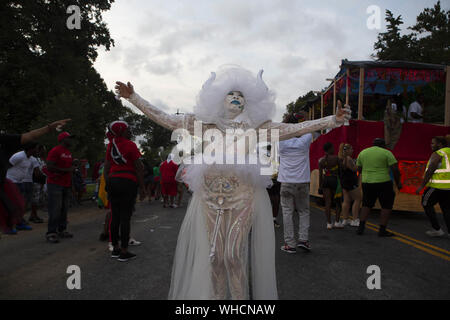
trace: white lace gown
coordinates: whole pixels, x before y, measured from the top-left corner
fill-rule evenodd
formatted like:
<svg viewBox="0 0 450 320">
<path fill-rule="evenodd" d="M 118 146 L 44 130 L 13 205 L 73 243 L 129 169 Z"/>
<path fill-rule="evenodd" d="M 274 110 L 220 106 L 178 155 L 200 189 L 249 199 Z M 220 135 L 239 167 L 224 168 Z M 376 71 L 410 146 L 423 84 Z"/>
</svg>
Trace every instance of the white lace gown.
<svg viewBox="0 0 450 320">
<path fill-rule="evenodd" d="M 275 266 L 275 238 L 271 205 L 266 189 L 270 181 L 270 176 L 260 176 L 259 166 L 245 165 L 203 165 L 188 165 L 184 179 L 193 191 L 193 195 L 188 206 L 186 214 L 179 233 L 172 271 L 169 299 L 191 300 L 204 299 L 242 299 L 273 300 L 278 299 Z M 195 115 L 170 115 L 153 106 L 134 92 L 128 100 L 152 120 L 165 128 L 172 130 L 183 128 L 194 134 L 194 125 Z M 269 120 L 254 129 L 279 129 L 279 140 L 284 140 L 311 132 L 339 126 L 344 123 L 337 123 L 335 115 L 320 119 L 296 124 L 276 123 Z M 250 128 L 244 119 L 226 120 L 222 119 L 216 123 L 204 124 L 202 134 L 207 129 L 216 128 L 223 132 L 230 128 L 241 128 L 245 130 Z"/>
</svg>

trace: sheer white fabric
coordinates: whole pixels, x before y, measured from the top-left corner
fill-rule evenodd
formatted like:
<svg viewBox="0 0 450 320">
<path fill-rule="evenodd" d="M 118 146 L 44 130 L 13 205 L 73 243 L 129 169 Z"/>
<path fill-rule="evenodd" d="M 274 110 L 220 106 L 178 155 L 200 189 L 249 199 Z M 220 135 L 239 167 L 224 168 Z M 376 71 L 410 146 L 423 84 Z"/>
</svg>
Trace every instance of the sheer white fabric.
<svg viewBox="0 0 450 320">
<path fill-rule="evenodd" d="M 201 165 L 187 165 L 183 179 L 194 192 L 179 233 L 173 266 L 169 299 L 214 299 L 218 297 L 217 288 L 213 285 L 211 255 L 212 250 L 210 221 L 214 216 L 205 203 L 206 194 L 203 187 L 206 175 L 233 175 L 238 178 L 238 183 L 248 185 L 251 189 L 249 197 L 245 201 L 251 200 L 251 235 L 250 248 L 247 240 L 238 246 L 243 254 L 240 263 L 244 265 L 244 270 L 250 270 L 251 287 L 249 291 L 247 280 L 242 289 L 242 295 L 230 293 L 226 297 L 262 299 L 278 299 L 275 268 L 275 241 L 271 205 L 266 189 L 271 176 L 261 176 L 258 165 Z M 274 123 L 270 121 L 259 124 L 257 128 L 246 122 L 246 116 L 233 120 L 223 119 L 218 122 L 204 125 L 202 133 L 207 129 L 216 128 L 224 132 L 228 128 L 244 128 L 279 129 L 280 140 L 289 139 L 293 137 L 323 129 L 336 127 L 344 124 L 336 121 L 335 115 L 322 119 L 295 124 Z M 178 116 L 167 114 L 152 105 L 135 93 L 128 99 L 151 119 L 160 125 L 172 130 L 183 128 L 193 134 L 195 116 L 191 114 Z M 248 263 L 248 248 L 251 259 L 251 267 Z M 257 156 L 250 152 L 249 158 Z"/>
</svg>

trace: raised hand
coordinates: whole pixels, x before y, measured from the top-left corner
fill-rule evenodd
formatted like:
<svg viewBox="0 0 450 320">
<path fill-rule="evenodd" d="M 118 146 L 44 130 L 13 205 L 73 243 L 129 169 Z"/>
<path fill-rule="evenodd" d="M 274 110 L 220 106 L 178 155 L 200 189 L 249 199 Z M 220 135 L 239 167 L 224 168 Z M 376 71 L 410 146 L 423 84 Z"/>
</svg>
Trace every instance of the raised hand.
<svg viewBox="0 0 450 320">
<path fill-rule="evenodd" d="M 345 122 L 346 122 L 351 119 L 351 109 L 349 105 L 345 105 L 343 108 L 340 100 L 338 100 L 337 104 L 336 117 L 336 121 L 340 123 Z"/>
<path fill-rule="evenodd" d="M 50 129 L 54 130 L 55 128 L 57 131 L 61 131 L 61 128 L 66 125 L 67 122 L 71 121 L 71 119 L 66 119 L 62 120 L 59 120 L 52 123 L 48 125 Z"/>
<path fill-rule="evenodd" d="M 116 87 L 115 85 L 116 93 L 117 93 L 119 97 L 128 98 L 134 93 L 134 89 L 131 83 L 129 82 L 126 84 L 123 83 L 118 81 L 117 83 L 116 81 Z"/>
</svg>

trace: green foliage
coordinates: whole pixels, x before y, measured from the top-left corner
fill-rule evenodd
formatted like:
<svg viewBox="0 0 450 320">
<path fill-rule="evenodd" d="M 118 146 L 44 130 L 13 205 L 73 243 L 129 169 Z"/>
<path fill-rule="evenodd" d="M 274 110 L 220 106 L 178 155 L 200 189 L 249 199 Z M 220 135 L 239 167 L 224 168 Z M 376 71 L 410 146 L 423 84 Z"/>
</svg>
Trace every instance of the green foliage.
<svg viewBox="0 0 450 320">
<path fill-rule="evenodd" d="M 309 100 L 310 100 L 317 97 L 316 96 L 313 91 L 311 91 L 306 94 L 302 96 L 301 96 L 294 102 L 289 103 L 286 107 L 287 109 L 283 116 L 283 119 L 294 113 L 297 113 L 301 111 L 303 107 L 307 104 Z"/>
<path fill-rule="evenodd" d="M 378 38 L 374 45 L 375 52 L 372 56 L 378 60 L 399 60 L 441 64 L 450 64 L 450 10 L 445 11 L 441 7 L 440 0 L 431 8 L 426 8 L 419 14 L 415 25 L 408 28 L 411 32 L 405 35 L 401 35 L 401 26 L 403 22 L 401 15 L 395 18 L 391 11 L 386 10 L 387 31 L 378 35 Z"/>
<path fill-rule="evenodd" d="M 122 105 L 107 88 L 102 78 L 93 67 L 93 63 L 97 57 L 97 49 L 102 46 L 108 51 L 114 42 L 102 17 L 102 13 L 110 9 L 113 0 L 51 0 L 16 1 L 9 0 L 0 2 L 0 76 L 0 129 L 12 133 L 22 133 L 45 125 L 59 119 L 71 118 L 72 120 L 64 129 L 76 136 L 73 151 L 75 157 L 88 159 L 92 163 L 104 157 L 105 147 L 105 132 L 108 123 L 121 118 L 125 119 L 132 127 L 135 134 L 149 140 L 143 143 L 144 152 L 156 150 L 158 146 L 168 145 L 169 134 L 144 116 L 136 114 Z M 72 5 L 76 5 L 80 8 L 81 18 L 81 29 L 68 30 L 66 22 L 70 16 L 67 12 L 67 8 Z M 48 149 L 56 145 L 57 132 L 41 139 Z"/>
</svg>

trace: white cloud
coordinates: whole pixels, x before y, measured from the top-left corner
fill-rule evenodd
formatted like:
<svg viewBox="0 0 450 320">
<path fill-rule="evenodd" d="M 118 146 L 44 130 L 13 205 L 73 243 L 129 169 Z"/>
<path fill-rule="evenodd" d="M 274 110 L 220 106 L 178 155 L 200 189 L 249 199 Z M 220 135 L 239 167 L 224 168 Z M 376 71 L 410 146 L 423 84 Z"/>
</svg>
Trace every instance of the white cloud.
<svg viewBox="0 0 450 320">
<path fill-rule="evenodd" d="M 128 0 L 113 3 L 112 8 L 104 16 L 116 45 L 110 52 L 101 52 L 95 65 L 111 90 L 116 80 L 132 81 L 137 91 L 145 98 L 171 112 L 175 112 L 178 108 L 183 112 L 191 111 L 197 94 L 210 72 L 225 64 L 236 64 L 255 72 L 264 67 L 265 82 L 277 93 L 278 110 L 276 120 L 280 120 L 287 104 L 311 90 L 320 90 L 328 84 L 325 79 L 335 76 L 342 59 L 357 60 L 370 59 L 377 33 L 366 28 L 366 8 L 373 3 L 368 0 L 348 1 L 276 0 L 192 0 L 188 2 L 183 0 Z M 432 0 L 418 0 L 411 4 L 395 7 L 395 14 L 402 14 L 406 22 L 411 19 L 405 12 L 414 17 Z M 384 0 L 379 0 L 382 12 L 393 5 Z"/>
</svg>

